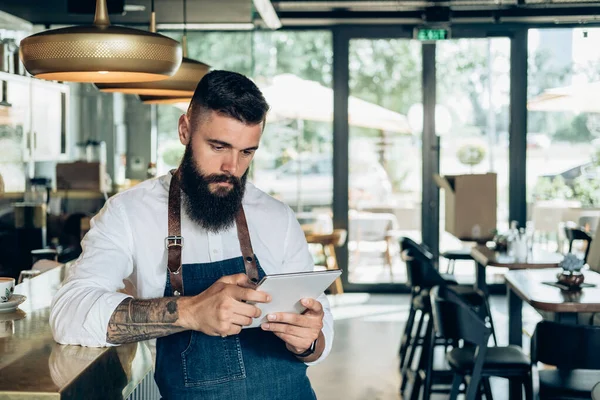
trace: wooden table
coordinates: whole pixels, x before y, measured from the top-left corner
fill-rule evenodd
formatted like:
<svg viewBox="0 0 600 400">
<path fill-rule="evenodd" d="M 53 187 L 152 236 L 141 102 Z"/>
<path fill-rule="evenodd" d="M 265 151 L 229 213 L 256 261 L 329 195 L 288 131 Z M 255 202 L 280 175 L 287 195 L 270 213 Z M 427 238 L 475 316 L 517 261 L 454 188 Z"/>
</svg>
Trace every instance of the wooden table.
<svg viewBox="0 0 600 400">
<path fill-rule="evenodd" d="M 499 253 L 489 249 L 485 246 L 479 245 L 472 248 L 471 254 L 477 263 L 476 278 L 476 287 L 481 290 L 487 293 L 487 287 L 485 275 L 485 267 L 489 266 L 504 267 L 510 270 L 542 270 L 552 268 L 557 268 L 560 262 L 564 258 L 561 254 L 542 251 L 537 251 L 530 255 L 526 261 L 518 261 L 515 258 L 504 253 Z M 521 323 L 522 307 L 522 302 L 510 288 L 507 293 L 509 318 L 512 316 Z M 514 344 L 521 343 L 521 328 L 511 330 L 509 325 L 509 343 Z M 554 278 L 549 277 L 545 280 L 555 281 L 556 272 L 554 272 Z M 560 290 L 556 288 L 552 288 L 548 286 L 548 288 Z"/>
<path fill-rule="evenodd" d="M 584 271 L 585 283 L 595 284 L 597 286 L 584 288 L 579 291 L 563 291 L 556 287 L 545 284 L 544 282 L 556 282 L 556 276 L 561 270 L 560 268 L 541 270 L 520 270 L 509 271 L 505 276 L 509 299 L 509 344 L 522 345 L 522 315 L 521 310 L 523 301 L 539 311 L 554 312 L 554 321 L 568 323 L 577 323 L 577 314 L 585 312 L 600 312 L 600 274 L 590 270 Z"/>
<path fill-rule="evenodd" d="M 563 291 L 559 288 L 543 283 L 547 282 L 556 282 L 558 273 L 562 271 L 559 267 L 550 269 L 515 269 L 507 272 L 505 279 L 508 290 L 509 344 L 522 346 L 522 306 L 523 300 L 539 311 L 554 312 L 554 321 L 566 323 L 577 323 L 577 317 L 579 312 L 600 312 L 600 274 L 593 271 L 584 271 L 585 282 L 595 284 L 595 287 L 584 288 L 580 291 L 576 292 Z M 519 385 L 510 384 L 510 399 L 521 399 L 521 390 Z"/>
<path fill-rule="evenodd" d="M 525 260 L 518 260 L 514 257 L 510 256 L 505 253 L 500 253 L 490 249 L 483 245 L 477 245 L 472 248 L 471 255 L 476 262 L 477 266 L 476 273 L 476 287 L 487 294 L 487 287 L 485 269 L 487 266 L 504 267 L 511 270 L 522 269 L 539 269 L 556 268 L 563 258 L 561 254 L 544 251 L 535 251 Z"/>
</svg>

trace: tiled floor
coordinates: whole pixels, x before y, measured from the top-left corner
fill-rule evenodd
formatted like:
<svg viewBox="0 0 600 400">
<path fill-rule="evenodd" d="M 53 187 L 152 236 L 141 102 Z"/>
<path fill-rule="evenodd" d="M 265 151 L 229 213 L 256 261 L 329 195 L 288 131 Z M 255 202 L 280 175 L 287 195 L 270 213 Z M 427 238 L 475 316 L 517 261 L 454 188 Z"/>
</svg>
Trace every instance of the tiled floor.
<svg viewBox="0 0 600 400">
<path fill-rule="evenodd" d="M 398 371 L 398 345 L 409 310 L 408 295 L 386 295 L 346 294 L 332 300 L 333 312 L 335 320 L 335 339 L 332 352 L 326 361 L 309 369 L 309 375 L 319 400 L 376 400 L 399 399 L 400 375 Z M 492 312 L 500 344 L 507 344 L 508 321 L 505 296 L 492 296 L 491 301 Z M 525 331 L 532 332 L 536 322 L 542 318 L 531 308 L 524 308 L 523 312 Z M 494 400 L 507 399 L 507 385 L 502 379 L 492 381 Z M 436 395 L 433 399 L 445 399 L 448 395 Z M 524 336 L 524 344 L 528 343 L 528 338 Z"/>
</svg>

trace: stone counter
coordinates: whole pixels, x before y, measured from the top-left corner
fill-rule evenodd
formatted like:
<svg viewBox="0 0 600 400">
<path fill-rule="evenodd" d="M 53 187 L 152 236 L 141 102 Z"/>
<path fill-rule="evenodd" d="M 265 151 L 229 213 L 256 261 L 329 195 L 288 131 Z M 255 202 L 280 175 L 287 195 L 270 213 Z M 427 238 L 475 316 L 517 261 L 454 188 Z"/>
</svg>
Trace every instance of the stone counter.
<svg viewBox="0 0 600 400">
<path fill-rule="evenodd" d="M 92 348 L 57 344 L 53 339 L 48 321 L 52 296 L 57 290 L 64 277 L 65 266 L 59 266 L 19 285 L 15 289 L 15 293 L 25 295 L 27 299 L 16 312 L 9 314 L 0 314 L 0 400 L 27 399 L 137 399 L 151 400 L 160 398 L 152 376 L 153 372 L 153 358 L 149 348 L 145 342 L 108 348 Z"/>
</svg>

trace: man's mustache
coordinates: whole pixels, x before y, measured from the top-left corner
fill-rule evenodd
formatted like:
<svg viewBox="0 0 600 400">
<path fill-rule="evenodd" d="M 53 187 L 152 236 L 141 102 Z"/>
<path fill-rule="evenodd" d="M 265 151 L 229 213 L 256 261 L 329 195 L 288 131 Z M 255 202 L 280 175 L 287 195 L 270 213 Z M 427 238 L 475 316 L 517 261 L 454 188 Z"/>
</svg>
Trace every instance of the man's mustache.
<svg viewBox="0 0 600 400">
<path fill-rule="evenodd" d="M 216 183 L 229 183 L 233 185 L 241 185 L 241 183 L 240 179 L 234 176 L 222 174 L 212 174 L 204 177 L 205 180 L 207 184 Z"/>
</svg>

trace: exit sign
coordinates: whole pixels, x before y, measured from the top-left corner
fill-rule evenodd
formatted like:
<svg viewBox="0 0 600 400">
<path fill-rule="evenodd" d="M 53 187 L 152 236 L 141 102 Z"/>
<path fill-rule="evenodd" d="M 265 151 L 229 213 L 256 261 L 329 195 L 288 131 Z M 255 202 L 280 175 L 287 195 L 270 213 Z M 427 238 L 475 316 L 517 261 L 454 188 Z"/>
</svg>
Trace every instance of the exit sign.
<svg viewBox="0 0 600 400">
<path fill-rule="evenodd" d="M 423 41 L 432 41 L 445 40 L 450 38 L 450 30 L 445 28 L 415 28 L 415 36 L 414 34 L 415 39 Z"/>
</svg>

